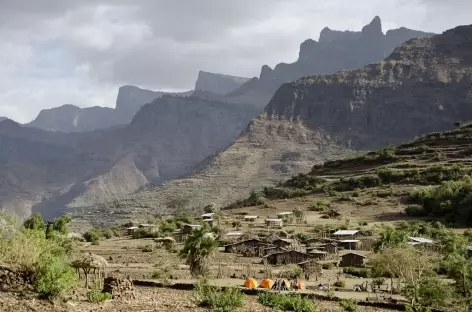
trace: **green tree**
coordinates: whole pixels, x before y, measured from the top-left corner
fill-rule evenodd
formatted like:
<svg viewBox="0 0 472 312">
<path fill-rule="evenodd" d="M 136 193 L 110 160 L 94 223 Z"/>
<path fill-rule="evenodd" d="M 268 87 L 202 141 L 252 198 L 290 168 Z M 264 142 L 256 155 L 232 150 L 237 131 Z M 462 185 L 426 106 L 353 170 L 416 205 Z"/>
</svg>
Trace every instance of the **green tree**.
<svg viewBox="0 0 472 312">
<path fill-rule="evenodd" d="M 43 219 L 40 213 L 37 213 L 32 216 L 24 221 L 23 225 L 26 229 L 37 230 L 45 230 L 45 224 Z"/>
<path fill-rule="evenodd" d="M 186 262 L 190 267 L 190 271 L 193 277 L 197 277 L 206 274 L 207 267 L 209 259 L 212 257 L 218 245 L 217 241 L 214 239 L 213 235 L 210 231 L 207 226 L 202 226 L 202 227 L 193 231 L 191 235 L 187 239 L 184 247 L 180 253 L 181 257 L 186 258 Z"/>
<path fill-rule="evenodd" d="M 393 248 L 400 247 L 406 245 L 406 244 L 408 240 L 408 233 L 404 231 L 400 230 L 396 230 L 392 228 L 386 228 L 385 230 L 380 233 L 380 237 L 375 248 L 376 251 L 383 250 L 389 248 Z"/>
</svg>

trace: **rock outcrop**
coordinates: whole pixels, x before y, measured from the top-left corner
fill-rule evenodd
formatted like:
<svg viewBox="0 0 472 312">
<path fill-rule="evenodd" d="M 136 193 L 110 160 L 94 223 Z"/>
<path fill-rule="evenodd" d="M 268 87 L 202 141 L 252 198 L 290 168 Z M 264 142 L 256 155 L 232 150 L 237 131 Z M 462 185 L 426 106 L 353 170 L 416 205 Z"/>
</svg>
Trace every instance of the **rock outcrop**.
<svg viewBox="0 0 472 312">
<path fill-rule="evenodd" d="M 195 86 L 195 91 L 207 91 L 216 94 L 220 95 L 224 95 L 231 92 L 235 90 L 250 79 L 250 78 L 239 77 L 207 72 L 203 71 L 199 71 L 197 80 Z"/>
<path fill-rule="evenodd" d="M 318 74 L 330 74 L 340 70 L 356 69 L 381 60 L 388 56 L 397 46 L 410 39 L 418 37 L 429 37 L 434 34 L 408 29 L 404 27 L 388 31 L 384 35 L 380 18 L 377 16 L 359 32 L 351 31 L 338 31 L 325 28 L 320 33 L 319 42 L 309 38 L 300 45 L 298 61 L 290 64 L 280 63 L 273 69 L 266 65 L 261 68 L 260 78 L 248 82 L 228 96 L 234 101 L 241 99 L 246 102 L 262 101 L 260 104 L 265 106 L 279 87 L 284 83 L 298 79 L 302 77 Z"/>
</svg>

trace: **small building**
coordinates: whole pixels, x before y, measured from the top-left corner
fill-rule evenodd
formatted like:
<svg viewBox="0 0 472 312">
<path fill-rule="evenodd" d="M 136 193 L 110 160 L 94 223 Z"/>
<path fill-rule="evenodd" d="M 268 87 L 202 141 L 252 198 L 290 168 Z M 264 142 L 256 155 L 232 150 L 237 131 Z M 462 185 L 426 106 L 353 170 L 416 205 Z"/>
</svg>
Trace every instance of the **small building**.
<svg viewBox="0 0 472 312">
<path fill-rule="evenodd" d="M 425 238 L 419 237 L 408 237 L 408 244 L 415 246 L 418 245 L 431 245 L 435 243 L 433 240 Z"/>
<path fill-rule="evenodd" d="M 288 219 L 292 217 L 293 216 L 293 212 L 281 212 L 277 214 L 277 217 L 281 219 Z"/>
<path fill-rule="evenodd" d="M 135 226 L 131 226 L 133 227 L 129 227 L 125 230 L 127 231 L 127 235 L 133 235 L 135 231 L 139 229 L 139 227 Z"/>
<path fill-rule="evenodd" d="M 267 226 L 276 227 L 277 227 L 281 228 L 283 225 L 283 220 L 281 219 L 266 219 L 265 222 Z"/>
<path fill-rule="evenodd" d="M 320 246 L 319 249 L 327 252 L 331 254 L 334 254 L 338 252 L 338 248 L 336 244 L 332 243 L 328 243 Z"/>
<path fill-rule="evenodd" d="M 466 250 L 467 256 L 469 259 L 472 258 L 472 246 L 468 246 L 467 248 L 466 246 Z"/>
<path fill-rule="evenodd" d="M 201 215 L 202 220 L 204 220 L 213 219 L 214 213 L 206 213 Z"/>
<path fill-rule="evenodd" d="M 280 247 L 288 249 L 295 247 L 299 244 L 298 243 L 296 240 L 290 239 L 286 239 L 280 238 L 272 241 L 272 244 L 278 247 Z"/>
<path fill-rule="evenodd" d="M 244 234 L 243 232 L 229 232 L 225 234 L 225 238 L 232 239 L 237 239 L 241 238 Z"/>
<path fill-rule="evenodd" d="M 356 250 L 360 249 L 361 242 L 360 240 L 352 239 L 348 239 L 344 240 L 339 240 L 339 246 L 345 249 L 350 250 Z"/>
<path fill-rule="evenodd" d="M 356 238 L 360 231 L 358 230 L 339 230 L 334 233 L 333 234 L 334 237 L 344 239 L 352 239 Z"/>
<path fill-rule="evenodd" d="M 340 266 L 345 267 L 364 267 L 365 265 L 367 253 L 355 252 L 349 252 L 342 255 L 341 258 Z"/>
<path fill-rule="evenodd" d="M 258 216 L 252 215 L 247 215 L 243 217 L 244 221 L 253 222 L 258 218 Z"/>
<path fill-rule="evenodd" d="M 293 250 L 289 250 L 291 251 L 287 251 L 276 253 L 271 254 L 264 257 L 264 258 L 267 262 L 268 263 L 272 265 L 277 265 L 296 264 L 312 259 L 312 258 L 309 254 Z"/>
<path fill-rule="evenodd" d="M 224 246 L 225 250 L 225 252 L 232 253 L 240 253 L 242 249 L 248 249 L 257 248 L 264 244 L 258 239 L 251 239 L 239 242 L 238 242 Z"/>
<path fill-rule="evenodd" d="M 327 252 L 315 249 L 312 249 L 308 254 L 314 258 L 320 260 L 320 259 L 324 259 L 326 258 L 328 253 Z"/>
<path fill-rule="evenodd" d="M 287 250 L 281 247 L 272 246 L 266 245 L 262 245 L 258 247 L 259 249 L 259 257 L 264 257 L 271 254 L 276 253 L 284 252 L 287 251 Z"/>
<path fill-rule="evenodd" d="M 201 225 L 197 224 L 184 224 L 182 228 L 182 233 L 184 234 L 188 234 L 201 227 Z"/>
<path fill-rule="evenodd" d="M 138 227 L 140 229 L 145 229 L 147 232 L 152 233 L 157 233 L 159 229 L 157 225 L 153 224 L 139 224 Z"/>
</svg>

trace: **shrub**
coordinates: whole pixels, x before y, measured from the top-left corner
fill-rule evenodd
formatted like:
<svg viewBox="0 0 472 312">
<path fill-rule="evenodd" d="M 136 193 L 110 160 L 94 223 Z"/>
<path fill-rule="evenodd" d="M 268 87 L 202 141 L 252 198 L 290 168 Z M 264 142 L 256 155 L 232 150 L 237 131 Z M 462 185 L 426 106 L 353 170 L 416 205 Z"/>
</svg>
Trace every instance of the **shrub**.
<svg viewBox="0 0 472 312">
<path fill-rule="evenodd" d="M 45 228 L 44 220 L 40 214 L 41 213 L 36 213 L 28 219 L 24 221 L 24 224 L 23 224 L 26 229 L 37 230 L 44 230 Z"/>
<path fill-rule="evenodd" d="M 145 246 L 140 246 L 139 249 L 143 252 L 153 252 L 154 250 L 154 246 L 152 245 L 143 245 Z"/>
<path fill-rule="evenodd" d="M 102 292 L 99 288 L 95 288 L 95 287 L 86 293 L 87 299 L 90 302 L 95 303 L 104 302 L 104 301 L 112 299 L 112 295 L 111 294 L 107 292 Z"/>
<path fill-rule="evenodd" d="M 344 299 L 339 301 L 339 305 L 345 310 L 343 311 L 350 312 L 356 312 L 357 310 L 357 304 L 354 300 L 348 299 Z"/>
<path fill-rule="evenodd" d="M 333 286 L 337 287 L 344 288 L 346 285 L 345 281 L 339 280 L 335 282 L 334 281 Z"/>
<path fill-rule="evenodd" d="M 304 273 L 302 268 L 299 266 L 295 264 L 289 264 L 291 265 L 287 265 L 285 269 L 281 271 L 278 275 L 281 278 L 293 279 L 300 278 L 302 277 Z"/>
<path fill-rule="evenodd" d="M 365 278 L 369 278 L 371 275 L 369 269 L 361 268 L 346 267 L 342 269 L 344 274 L 348 274 L 353 276 Z"/>
<path fill-rule="evenodd" d="M 94 243 L 99 241 L 100 237 L 99 233 L 94 229 L 92 229 L 83 234 L 84 239 L 88 242 Z"/>
<path fill-rule="evenodd" d="M 311 300 L 300 295 L 286 295 L 275 293 L 263 292 L 258 295 L 258 299 L 261 304 L 270 308 L 284 310 L 288 311 L 303 312 L 316 312 L 316 307 L 315 303 Z"/>
<path fill-rule="evenodd" d="M 39 262 L 37 273 L 34 285 L 35 289 L 42 298 L 54 298 L 72 289 L 76 285 L 77 281 L 75 273 L 64 257 L 58 256 L 49 256 L 41 258 Z"/>
<path fill-rule="evenodd" d="M 333 269 L 334 268 L 334 264 L 332 263 L 323 263 L 322 265 L 322 269 L 327 270 Z"/>
<path fill-rule="evenodd" d="M 193 298 L 197 305 L 201 307 L 209 308 L 219 312 L 231 312 L 236 310 L 236 308 L 243 306 L 244 295 L 239 289 L 230 287 L 226 288 L 222 291 L 213 286 L 210 286 L 205 278 L 201 278 L 198 282 L 193 293 Z"/>
<path fill-rule="evenodd" d="M 115 232 L 110 228 L 106 227 L 108 228 L 103 228 L 100 232 L 101 236 L 106 237 L 104 238 L 109 239 L 115 236 Z"/>
<path fill-rule="evenodd" d="M 331 207 L 331 203 L 329 201 L 325 200 L 321 200 L 315 202 L 308 207 L 308 210 L 313 211 L 321 212 L 326 210 L 330 208 Z"/>
<path fill-rule="evenodd" d="M 426 216 L 427 214 L 424 209 L 423 206 L 415 204 L 414 205 L 410 205 L 405 208 L 405 213 L 409 216 L 415 216 L 417 217 Z"/>
</svg>

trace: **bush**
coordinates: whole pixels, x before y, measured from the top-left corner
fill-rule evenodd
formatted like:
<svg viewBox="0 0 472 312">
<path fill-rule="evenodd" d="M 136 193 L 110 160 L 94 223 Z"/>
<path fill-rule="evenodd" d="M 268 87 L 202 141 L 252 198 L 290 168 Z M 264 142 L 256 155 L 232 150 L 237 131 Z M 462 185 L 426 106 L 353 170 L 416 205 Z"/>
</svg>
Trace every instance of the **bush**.
<svg viewBox="0 0 472 312">
<path fill-rule="evenodd" d="M 316 312 L 316 307 L 315 303 L 311 300 L 300 295 L 286 295 L 275 293 L 263 292 L 258 295 L 258 299 L 261 304 L 270 308 L 284 310 L 288 311 L 303 312 Z"/>
<path fill-rule="evenodd" d="M 357 310 L 357 304 L 354 300 L 348 299 L 344 299 L 340 301 L 339 300 L 339 305 L 345 310 L 343 311 L 350 312 L 356 312 Z"/>
<path fill-rule="evenodd" d="M 95 303 L 104 302 L 104 301 L 112 299 L 112 295 L 111 294 L 107 292 L 103 292 L 98 288 L 94 288 L 89 291 L 88 291 L 86 295 L 89 302 Z"/>
<path fill-rule="evenodd" d="M 282 278 L 291 279 L 301 278 L 302 277 L 304 273 L 302 268 L 299 266 L 295 264 L 289 264 L 291 265 L 287 265 L 285 269 L 278 274 L 278 277 Z"/>
<path fill-rule="evenodd" d="M 93 243 L 98 242 L 100 238 L 100 236 L 98 232 L 94 229 L 92 229 L 83 234 L 84 239 L 88 242 Z"/>
<path fill-rule="evenodd" d="M 112 229 L 107 227 L 102 229 L 100 234 L 107 239 L 109 239 L 115 236 L 116 234 Z"/>
<path fill-rule="evenodd" d="M 213 286 L 210 286 L 205 278 L 201 278 L 198 282 L 193 293 L 193 298 L 198 306 L 213 309 L 219 312 L 231 312 L 236 310 L 236 308 L 243 306 L 244 295 L 239 289 L 230 287 L 226 288 L 222 291 Z"/>
<path fill-rule="evenodd" d="M 412 216 L 419 217 L 426 216 L 427 214 L 423 207 L 423 206 L 415 204 L 414 205 L 410 205 L 405 208 L 405 212 L 408 216 Z"/>
<path fill-rule="evenodd" d="M 369 278 L 371 275 L 370 271 L 369 269 L 361 268 L 346 267 L 342 269 L 344 274 L 348 274 L 353 276 L 365 278 Z"/>
<path fill-rule="evenodd" d="M 49 256 L 43 258 L 40 260 L 34 285 L 35 289 L 42 298 L 54 298 L 72 289 L 76 285 L 77 281 L 75 273 L 64 257 L 56 256 Z"/>
<path fill-rule="evenodd" d="M 335 287 L 337 287 L 344 288 L 346 284 L 345 281 L 339 280 L 333 283 L 334 288 Z"/>
<path fill-rule="evenodd" d="M 331 203 L 329 201 L 325 200 L 320 200 L 322 201 L 317 201 L 312 204 L 308 207 L 308 210 L 312 211 L 321 212 L 327 210 L 331 207 Z"/>
<path fill-rule="evenodd" d="M 152 245 L 146 245 L 142 246 L 139 246 L 139 249 L 143 252 L 153 252 L 154 250 L 154 246 Z"/>
</svg>

